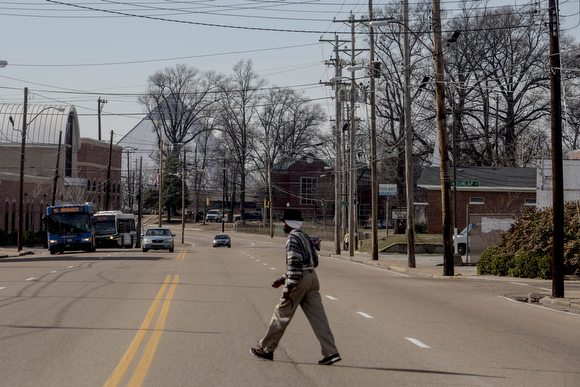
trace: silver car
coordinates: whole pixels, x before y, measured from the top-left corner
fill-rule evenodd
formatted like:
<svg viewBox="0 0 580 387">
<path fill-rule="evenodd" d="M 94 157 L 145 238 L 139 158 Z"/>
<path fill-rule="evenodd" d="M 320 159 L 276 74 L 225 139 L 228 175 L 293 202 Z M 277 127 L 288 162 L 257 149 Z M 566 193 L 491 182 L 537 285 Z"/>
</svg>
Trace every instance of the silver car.
<svg viewBox="0 0 580 387">
<path fill-rule="evenodd" d="M 158 227 L 155 227 L 147 229 L 143 237 L 142 244 L 142 251 L 146 252 L 151 249 L 168 249 L 170 253 L 174 251 L 174 235 L 168 228 Z"/>
<path fill-rule="evenodd" d="M 231 241 L 229 236 L 225 234 L 219 234 L 214 237 L 213 242 L 213 247 L 226 246 L 231 249 Z"/>
</svg>

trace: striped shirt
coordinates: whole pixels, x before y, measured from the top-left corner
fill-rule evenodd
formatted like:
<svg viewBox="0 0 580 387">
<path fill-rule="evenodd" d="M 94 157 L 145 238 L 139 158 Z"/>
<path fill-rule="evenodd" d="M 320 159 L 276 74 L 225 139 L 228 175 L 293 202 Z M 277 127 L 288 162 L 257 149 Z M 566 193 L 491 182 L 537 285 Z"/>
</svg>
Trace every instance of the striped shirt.
<svg viewBox="0 0 580 387">
<path fill-rule="evenodd" d="M 314 268 L 318 266 L 318 256 L 308 235 L 299 229 L 293 229 L 289 234 L 287 238 L 285 247 L 286 253 L 286 260 L 287 272 L 281 277 L 286 280 L 286 288 L 293 289 L 297 283 L 302 277 L 302 273 L 304 269 Z"/>
</svg>

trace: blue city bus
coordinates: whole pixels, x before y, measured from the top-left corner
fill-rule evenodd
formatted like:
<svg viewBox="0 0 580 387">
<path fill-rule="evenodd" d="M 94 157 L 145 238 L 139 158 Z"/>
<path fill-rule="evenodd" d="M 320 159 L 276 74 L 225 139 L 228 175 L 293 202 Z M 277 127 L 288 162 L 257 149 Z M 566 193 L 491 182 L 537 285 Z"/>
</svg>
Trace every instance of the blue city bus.
<svg viewBox="0 0 580 387">
<path fill-rule="evenodd" d="M 48 246 L 50 254 L 62 253 L 66 250 L 83 250 L 88 252 L 95 251 L 95 231 L 93 223 L 94 205 L 86 204 L 82 205 L 62 205 L 47 207 L 46 218 Z"/>
</svg>

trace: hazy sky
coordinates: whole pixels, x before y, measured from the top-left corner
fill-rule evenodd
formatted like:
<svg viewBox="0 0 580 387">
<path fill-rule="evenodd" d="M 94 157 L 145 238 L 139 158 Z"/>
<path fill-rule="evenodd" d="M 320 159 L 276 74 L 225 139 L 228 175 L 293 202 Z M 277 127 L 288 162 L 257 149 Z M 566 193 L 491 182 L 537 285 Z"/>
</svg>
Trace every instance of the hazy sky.
<svg viewBox="0 0 580 387">
<path fill-rule="evenodd" d="M 63 103 L 75 105 L 79 115 L 82 137 L 97 138 L 97 99 L 101 97 L 109 102 L 103 106 L 102 123 L 102 139 L 108 141 L 113 130 L 115 143 L 144 117 L 143 109 L 137 102 L 137 95 L 145 91 L 149 75 L 168 66 L 184 63 L 204 71 L 211 70 L 230 74 L 233 65 L 242 59 L 252 59 L 255 71 L 275 85 L 292 87 L 320 103 L 330 115 L 335 113 L 330 88 L 320 85 L 319 81 L 327 81 L 334 73 L 323 64 L 332 56 L 332 45 L 318 40 L 334 38 L 334 33 L 350 33 L 348 25 L 332 21 L 347 19 L 351 11 L 359 18 L 368 13 L 368 2 L 332 0 L 247 1 L 125 0 L 116 1 L 104 0 L 0 0 L 0 58 L 8 61 L 8 66 L 0 70 L 0 101 L 4 103 L 22 103 L 24 86 L 29 88 L 30 103 Z M 580 0 L 560 1 L 563 30 L 571 32 L 580 30 Z M 458 1 L 441 0 L 441 9 L 452 10 L 458 8 Z M 491 1 L 495 4 L 525 5 L 530 1 Z M 546 12 L 548 0 L 540 0 L 540 12 Z M 387 2 L 374 0 L 374 6 L 379 7 Z"/>
</svg>

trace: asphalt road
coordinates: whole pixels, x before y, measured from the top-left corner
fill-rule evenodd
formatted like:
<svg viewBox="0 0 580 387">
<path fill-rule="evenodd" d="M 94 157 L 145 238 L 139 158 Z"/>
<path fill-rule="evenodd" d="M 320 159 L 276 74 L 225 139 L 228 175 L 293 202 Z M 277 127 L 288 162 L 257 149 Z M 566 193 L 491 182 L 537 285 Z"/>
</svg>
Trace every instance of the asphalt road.
<svg viewBox="0 0 580 387">
<path fill-rule="evenodd" d="M 284 272 L 283 239 L 232 234 L 232 248 L 211 248 L 212 232 L 189 229 L 185 233 L 187 245 L 177 245 L 175 252 L 105 249 L 90 253 L 41 254 L 0 261 L 0 385 L 7 386 L 264 386 L 282 385 L 315 386 L 577 386 L 580 375 L 580 315 L 510 300 L 509 296 L 528 293 L 534 288 L 550 287 L 543 281 L 502 281 L 454 278 L 450 280 L 417 277 L 321 255 L 318 271 L 325 308 L 343 360 L 332 366 L 319 366 L 320 347 L 300 310 L 286 332 L 272 362 L 257 360 L 248 351 L 263 335 L 281 291 L 270 287 L 271 281 Z"/>
</svg>

